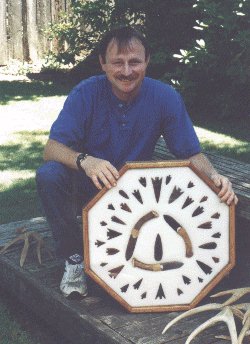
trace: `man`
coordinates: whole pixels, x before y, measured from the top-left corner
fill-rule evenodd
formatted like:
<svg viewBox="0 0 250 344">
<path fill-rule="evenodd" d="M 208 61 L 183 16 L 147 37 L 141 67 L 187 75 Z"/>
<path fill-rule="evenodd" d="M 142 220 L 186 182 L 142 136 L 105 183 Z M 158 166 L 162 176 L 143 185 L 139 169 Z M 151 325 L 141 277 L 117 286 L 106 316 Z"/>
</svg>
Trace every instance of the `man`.
<svg viewBox="0 0 250 344">
<path fill-rule="evenodd" d="M 59 116 L 52 126 L 49 139 L 45 147 L 44 156 L 45 163 L 37 172 L 37 186 L 49 224 L 52 230 L 58 255 L 66 259 L 65 272 L 60 287 L 66 297 L 73 292 L 77 292 L 84 296 L 88 293 L 83 271 L 82 244 L 79 228 L 76 219 L 75 195 L 76 191 L 81 195 L 80 206 L 88 201 L 104 186 L 108 188 L 114 187 L 119 176 L 118 170 L 126 161 L 151 160 L 156 142 L 162 134 L 168 147 L 175 156 L 180 159 L 189 159 L 198 169 L 206 174 L 213 181 L 216 186 L 221 188 L 219 195 L 222 201 L 228 204 L 237 203 L 237 198 L 228 179 L 218 174 L 211 164 L 200 151 L 200 146 L 184 104 L 180 96 L 172 87 L 161 82 L 144 76 L 149 62 L 149 49 L 146 40 L 141 34 L 129 27 L 124 27 L 109 32 L 101 42 L 99 60 L 105 75 L 96 76 L 83 81 L 70 93 Z"/>
</svg>

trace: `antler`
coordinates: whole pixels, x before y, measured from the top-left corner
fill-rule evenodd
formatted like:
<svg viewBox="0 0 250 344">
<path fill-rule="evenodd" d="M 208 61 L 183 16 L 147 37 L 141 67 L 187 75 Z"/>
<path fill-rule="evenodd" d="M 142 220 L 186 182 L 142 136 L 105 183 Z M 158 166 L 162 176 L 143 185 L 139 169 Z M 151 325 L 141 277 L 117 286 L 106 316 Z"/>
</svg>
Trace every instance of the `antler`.
<svg viewBox="0 0 250 344">
<path fill-rule="evenodd" d="M 9 242 L 0 250 L 0 254 L 4 254 L 7 250 L 10 247 L 16 243 L 20 241 L 24 241 L 24 245 L 21 252 L 20 262 L 20 266 L 23 267 L 25 261 L 27 256 L 28 250 L 30 246 L 30 243 L 29 238 L 34 239 L 37 245 L 36 247 L 36 251 L 39 263 L 41 264 L 41 247 L 44 247 L 47 252 L 50 256 L 51 257 L 53 257 L 53 255 L 49 249 L 45 246 L 44 241 L 41 235 L 38 233 L 34 231 L 27 231 L 27 229 L 23 227 L 18 229 L 17 228 L 16 233 L 20 235 Z"/>
<path fill-rule="evenodd" d="M 222 308 L 223 307 L 222 305 L 217 303 L 212 303 L 214 304 L 209 304 L 194 308 L 183 313 L 178 316 L 172 320 L 167 324 L 162 332 L 163 335 L 170 327 L 171 327 L 180 320 L 192 315 L 207 311 L 213 310 L 217 310 Z"/>
<path fill-rule="evenodd" d="M 206 329 L 210 327 L 211 327 L 218 322 L 222 322 L 221 321 L 226 323 L 230 334 L 231 342 L 233 344 L 238 344 L 237 336 L 237 332 L 235 323 L 233 313 L 229 306 L 226 306 L 216 315 L 202 324 L 191 333 L 187 339 L 186 343 L 184 344 L 189 344 L 197 335 Z"/>
<path fill-rule="evenodd" d="M 245 287 L 247 288 L 241 288 L 233 289 L 225 291 L 220 292 L 211 296 L 213 298 L 224 296 L 230 294 L 232 294 L 232 296 L 226 301 L 222 304 L 225 306 L 229 305 L 238 300 L 243 296 L 249 293 L 250 293 L 250 287 Z"/>
<path fill-rule="evenodd" d="M 250 324 L 250 306 L 248 303 L 248 308 L 244 316 L 243 321 L 243 325 L 244 325 L 240 333 L 238 340 L 238 344 L 242 344 L 244 337 L 249 334 Z"/>
</svg>

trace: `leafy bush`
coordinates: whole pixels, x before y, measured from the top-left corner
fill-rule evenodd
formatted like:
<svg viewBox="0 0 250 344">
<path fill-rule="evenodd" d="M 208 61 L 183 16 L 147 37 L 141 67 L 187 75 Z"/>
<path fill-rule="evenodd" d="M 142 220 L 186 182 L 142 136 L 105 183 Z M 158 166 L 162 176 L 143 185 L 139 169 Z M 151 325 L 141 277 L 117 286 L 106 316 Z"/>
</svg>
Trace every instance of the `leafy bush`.
<svg viewBox="0 0 250 344">
<path fill-rule="evenodd" d="M 73 0 L 70 15 L 61 14 L 59 22 L 50 27 L 50 38 L 56 40 L 60 50 L 56 56 L 50 56 L 51 60 L 66 64 L 78 62 L 86 57 L 88 58 L 76 67 L 77 74 L 86 77 L 89 73 L 97 71 L 96 56 L 96 45 L 104 33 L 112 27 L 124 24 L 129 24 L 140 28 L 148 37 L 152 51 L 149 69 L 149 75 L 172 83 L 181 89 L 192 112 L 203 115 L 226 117 L 232 116 L 245 117 L 249 114 L 248 96 L 250 71 L 249 62 L 250 22 L 249 24 L 250 3 L 246 0 L 195 0 L 189 1 L 173 0 Z M 87 68 L 88 60 L 91 67 Z"/>
<path fill-rule="evenodd" d="M 250 6 L 249 2 L 242 0 L 213 1 L 201 0 L 197 0 L 194 8 L 201 19 L 196 21 L 196 25 L 194 28 L 200 32 L 200 39 L 196 39 L 191 47 L 186 50 L 182 49 L 179 54 L 174 54 L 174 57 L 178 59 L 182 66 L 177 71 L 176 76 L 186 97 L 190 107 L 197 113 L 199 112 L 203 115 L 216 116 L 223 118 L 232 116 L 239 117 L 245 117 L 249 116 L 249 97 L 250 81 L 249 83 L 250 71 L 249 59 L 250 51 L 250 24 L 249 20 Z"/>
</svg>

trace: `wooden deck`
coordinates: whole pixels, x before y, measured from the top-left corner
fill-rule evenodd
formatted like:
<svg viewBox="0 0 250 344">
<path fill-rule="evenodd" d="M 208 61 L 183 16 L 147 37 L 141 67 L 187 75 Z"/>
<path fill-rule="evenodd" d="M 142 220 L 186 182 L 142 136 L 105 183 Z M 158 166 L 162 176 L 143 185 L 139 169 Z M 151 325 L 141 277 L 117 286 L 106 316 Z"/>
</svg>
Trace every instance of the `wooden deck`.
<svg viewBox="0 0 250 344">
<path fill-rule="evenodd" d="M 207 319 L 208 315 L 200 315 L 181 322 L 164 335 L 160 335 L 167 322 L 178 314 L 177 312 L 167 313 L 141 314 L 129 314 L 114 300 L 89 279 L 89 295 L 83 300 L 69 300 L 64 298 L 59 291 L 59 285 L 63 270 L 64 263 L 57 259 L 52 259 L 44 254 L 43 259 L 43 265 L 39 265 L 34 254 L 34 248 L 31 247 L 24 267 L 20 269 L 19 262 L 22 244 L 15 246 L 4 255 L 0 255 L 0 274 L 1 286 L 9 291 L 41 317 L 49 324 L 53 324 L 63 336 L 75 344 L 98 343 L 98 344 L 115 343 L 123 344 L 134 343 L 152 344 L 167 343 L 182 344 L 193 329 Z M 245 228 L 240 228 L 239 233 L 241 239 L 238 243 L 239 254 L 237 259 L 238 263 L 236 268 L 216 287 L 216 291 L 234 287 L 250 285 L 249 267 L 250 259 L 246 260 L 249 251 L 247 243 L 249 236 L 245 237 Z M 42 234 L 48 246 L 53 247 L 50 231 L 44 218 L 36 218 L 29 221 L 22 221 L 0 226 L 0 246 L 4 244 L 16 235 L 15 231 L 19 227 L 24 226 L 29 230 L 35 230 Z M 214 338 L 214 334 L 226 334 L 228 329 L 222 324 L 205 332 L 193 342 L 206 344 L 211 343 L 217 344 L 226 342 Z M 204 302 L 210 300 L 207 298 Z"/>
<path fill-rule="evenodd" d="M 57 259 L 50 259 L 45 253 L 42 257 L 43 264 L 39 265 L 32 246 L 24 266 L 20 269 L 19 262 L 22 244 L 19 244 L 10 249 L 5 255 L 0 255 L 0 273 L 1 287 L 7 290 L 20 300 L 49 324 L 54 326 L 60 333 L 64 337 L 74 344 L 111 344 L 115 343 L 124 344 L 157 344 L 164 343 L 183 344 L 192 330 L 214 314 L 212 313 L 197 316 L 182 321 L 163 335 L 161 333 L 166 324 L 178 314 L 177 312 L 167 313 L 141 314 L 130 314 L 91 280 L 88 281 L 89 295 L 81 300 L 67 300 L 61 294 L 59 288 L 65 262 Z M 237 210 L 236 241 L 237 262 L 236 266 L 230 274 L 212 292 L 238 287 L 250 286 L 250 277 L 249 273 L 250 267 L 249 245 L 250 239 L 249 222 L 250 216 L 249 187 L 250 165 L 242 164 L 226 158 L 216 159 L 215 155 L 208 155 L 221 173 L 224 169 L 227 175 L 231 175 L 236 190 L 241 201 Z M 38 231 L 45 239 L 46 244 L 53 249 L 53 242 L 45 218 L 36 218 L 31 220 L 12 223 L 0 226 L 0 246 L 2 246 L 12 238 L 16 236 L 16 228 L 24 226 L 29 230 Z M 201 334 L 193 343 L 214 344 L 227 343 L 223 340 L 216 339 L 215 335 L 229 333 L 225 325 L 221 324 Z M 160 142 L 156 154 L 156 158 L 163 159 L 168 155 L 163 149 Z M 203 303 L 207 303 L 210 298 L 206 298 Z"/>
</svg>

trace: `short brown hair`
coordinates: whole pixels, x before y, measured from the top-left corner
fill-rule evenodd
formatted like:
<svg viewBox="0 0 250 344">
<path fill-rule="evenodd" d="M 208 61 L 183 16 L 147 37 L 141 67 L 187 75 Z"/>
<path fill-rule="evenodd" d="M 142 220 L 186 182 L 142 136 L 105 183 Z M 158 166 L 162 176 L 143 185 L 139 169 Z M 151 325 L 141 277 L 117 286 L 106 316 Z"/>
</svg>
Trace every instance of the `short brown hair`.
<svg viewBox="0 0 250 344">
<path fill-rule="evenodd" d="M 140 41 L 143 46 L 145 50 L 145 59 L 147 59 L 149 55 L 149 46 L 147 41 L 143 34 L 138 31 L 135 29 L 129 26 L 124 26 L 111 30 L 105 34 L 99 44 L 99 54 L 102 58 L 105 63 L 106 57 L 107 47 L 112 40 L 116 41 L 118 45 L 118 49 L 122 51 L 122 50 L 126 49 L 129 45 L 131 40 L 134 38 Z"/>
</svg>

